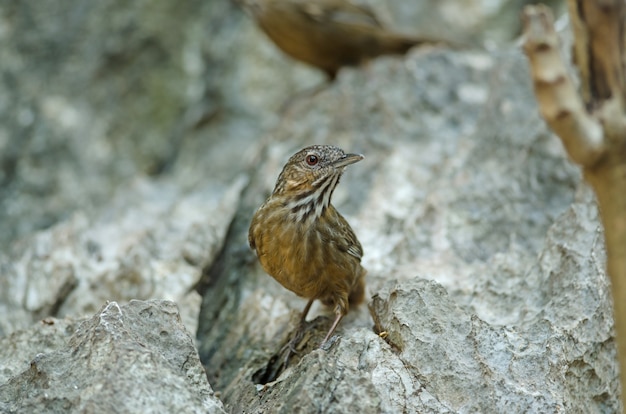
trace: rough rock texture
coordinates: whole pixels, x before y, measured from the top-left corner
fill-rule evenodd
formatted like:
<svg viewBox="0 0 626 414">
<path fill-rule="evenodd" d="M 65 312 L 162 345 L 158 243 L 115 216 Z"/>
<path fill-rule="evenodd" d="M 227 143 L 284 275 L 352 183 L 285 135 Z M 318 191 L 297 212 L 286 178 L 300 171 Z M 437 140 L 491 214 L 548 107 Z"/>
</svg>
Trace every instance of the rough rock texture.
<svg viewBox="0 0 626 414">
<path fill-rule="evenodd" d="M 5 316 L 0 321 L 0 333 L 26 327 L 46 315 L 87 315 L 96 311 L 98 306 L 106 300 L 127 301 L 133 299 L 162 298 L 178 302 L 188 331 L 195 333 L 201 299 L 194 288 L 201 278 L 203 268 L 209 265 L 219 253 L 239 199 L 239 194 L 246 180 L 239 178 L 231 186 L 212 184 L 194 187 L 193 191 L 186 192 L 172 182 L 138 180 L 109 202 L 105 211 L 91 220 L 87 215 L 78 213 L 69 220 L 14 245 L 9 255 L 0 255 L 0 265 L 4 276 L 0 281 L 0 308 Z"/>
<path fill-rule="evenodd" d="M 208 2 L 199 0 L 178 4 L 162 1 L 143 1 L 130 4 L 119 0 L 96 2 L 71 0 L 60 3 L 41 4 L 22 2 L 5 2 L 0 7 L 0 41 L 4 46 L 0 52 L 0 220 L 0 247 L 12 240 L 69 218 L 71 212 L 79 209 L 96 210 L 110 199 L 126 182 L 144 174 L 155 175 L 169 170 L 177 157 L 183 137 L 218 115 L 221 103 L 214 88 L 225 65 L 213 65 L 208 41 L 219 27 L 214 22 L 240 21 L 244 17 L 228 2 Z M 207 151 L 201 159 L 196 155 L 195 163 L 207 163 L 206 168 L 218 177 L 232 179 L 234 171 L 211 167 L 210 162 L 223 159 Z M 195 178 L 184 181 L 188 186 L 203 176 L 195 171 Z"/>
<path fill-rule="evenodd" d="M 221 402 L 215 397 L 204 373 L 191 337 L 182 324 L 175 303 L 167 301 L 131 301 L 128 305 L 120 306 L 115 302 L 110 302 L 91 318 L 83 320 L 69 320 L 45 319 L 40 325 L 0 340 L 0 364 L 3 368 L 0 389 L 0 412 L 54 413 L 79 412 L 137 412 L 152 413 L 163 412 L 224 413 Z"/>
<path fill-rule="evenodd" d="M 282 115 L 275 110 L 300 91 L 319 83 L 321 75 L 283 56 L 230 1 L 193 1 L 173 7 L 169 2 L 71 1 L 60 3 L 9 2 L 0 9 L 0 74 L 0 335 L 0 409 L 24 411 L 104 411 L 111 406 L 146 412 L 134 404 L 147 403 L 158 412 L 221 410 L 196 370 L 188 381 L 181 360 L 197 358 L 170 305 L 127 301 L 162 297 L 176 302 L 189 333 L 197 331 L 196 343 L 209 380 L 229 412 L 384 412 L 619 412 L 618 380 L 602 233 L 593 196 L 537 114 L 523 55 L 510 45 L 494 51 L 429 49 L 413 50 L 404 58 L 381 58 L 363 68 L 343 70 L 335 83 L 313 97 L 294 99 Z M 312 143 L 330 143 L 365 154 L 366 160 L 349 168 L 334 195 L 334 203 L 352 225 L 363 245 L 370 304 L 350 311 L 326 350 L 316 349 L 333 315 L 317 303 L 312 310 L 307 330 L 286 370 L 281 348 L 289 339 L 304 303 L 263 273 L 247 246 L 246 233 L 252 213 L 268 195 L 283 164 L 294 151 Z M 516 16 L 518 1 L 435 1 L 412 5 L 403 0 L 370 1 L 385 21 L 396 21 L 402 31 L 443 37 L 480 43 L 516 36 L 516 25 L 492 16 Z M 79 380 L 86 369 L 83 356 L 116 370 Z M 75 319 L 95 312 L 106 300 L 117 301 L 86 322 Z M 143 387 L 128 391 L 113 380 L 117 377 Z M 69 378 L 94 399 L 80 400 Z M 169 388 L 181 391 L 178 399 L 157 393 Z M 167 371 L 144 371 L 157 364 Z"/>
</svg>

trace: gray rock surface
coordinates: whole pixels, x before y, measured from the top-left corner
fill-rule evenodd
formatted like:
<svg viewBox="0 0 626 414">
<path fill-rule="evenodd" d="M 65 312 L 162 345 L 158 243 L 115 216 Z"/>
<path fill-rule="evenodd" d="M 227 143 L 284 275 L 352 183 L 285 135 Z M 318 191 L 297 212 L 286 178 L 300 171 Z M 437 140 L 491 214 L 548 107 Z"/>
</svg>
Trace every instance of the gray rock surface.
<svg viewBox="0 0 626 414">
<path fill-rule="evenodd" d="M 205 375 L 192 339 L 183 326 L 175 303 L 167 301 L 132 301 L 123 307 L 112 301 L 89 319 L 79 320 L 46 319 L 40 325 L 0 340 L 0 364 L 3 368 L 0 390 L 0 411 L 7 412 L 52 413 L 83 412 L 132 412 L 155 413 L 163 412 L 224 413 L 221 402 L 215 397 Z"/>
<path fill-rule="evenodd" d="M 203 269 L 211 263 L 220 251 L 230 222 L 236 209 L 245 178 L 240 176 L 230 186 L 214 183 L 194 187 L 192 191 L 185 191 L 173 182 L 138 180 L 109 201 L 106 210 L 92 217 L 80 212 L 49 230 L 18 242 L 7 255 L 0 255 L 0 265 L 5 276 L 0 282 L 0 306 L 6 316 L 0 320 L 0 332 L 8 333 L 28 326 L 37 320 L 48 315 L 64 316 L 69 315 L 79 316 L 92 314 L 100 304 L 112 298 L 121 302 L 137 299 L 163 298 L 177 302 L 188 330 L 195 334 L 201 298 L 194 288 L 201 278 Z"/>
<path fill-rule="evenodd" d="M 62 4 L 17 2 L 0 5 L 0 91 L 0 402 L 3 411 L 140 411 L 143 403 L 157 411 L 186 412 L 223 410 L 210 388 L 217 390 L 227 412 L 469 413 L 474 412 L 620 412 L 618 379 L 602 232 L 593 195 L 537 114 L 523 55 L 511 45 L 491 50 L 413 49 L 406 58 L 380 58 L 363 68 L 343 70 L 335 83 L 313 97 L 293 99 L 283 115 L 276 112 L 291 96 L 321 81 L 320 74 L 283 56 L 230 1 L 192 1 L 178 6 L 159 1 L 133 4 L 112 0 L 94 3 L 71 0 Z M 318 303 L 312 308 L 307 330 L 286 370 L 281 348 L 290 339 L 304 302 L 266 276 L 247 247 L 246 232 L 253 212 L 270 192 L 281 167 L 294 151 L 313 143 L 329 143 L 366 155 L 366 160 L 348 169 L 332 200 L 356 230 L 365 250 L 369 303 L 349 312 L 327 350 L 316 349 L 333 316 Z M 516 36 L 518 1 L 475 2 L 371 0 L 383 19 L 405 32 L 491 45 Z M 200 373 L 193 344 L 171 302 L 125 302 L 153 298 L 175 300 L 188 333 L 194 336 L 211 388 Z M 87 360 L 115 370 L 89 371 Z"/>
</svg>

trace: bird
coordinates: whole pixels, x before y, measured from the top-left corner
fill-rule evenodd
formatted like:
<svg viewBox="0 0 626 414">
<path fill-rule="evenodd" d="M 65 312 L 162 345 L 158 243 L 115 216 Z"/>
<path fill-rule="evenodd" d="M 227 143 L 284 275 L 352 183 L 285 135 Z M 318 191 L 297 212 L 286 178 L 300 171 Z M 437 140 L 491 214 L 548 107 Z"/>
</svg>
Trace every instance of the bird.
<svg viewBox="0 0 626 414">
<path fill-rule="evenodd" d="M 238 0 L 252 15 L 258 25 L 273 42 L 285 53 L 295 59 L 322 70 L 332 82 L 342 67 L 359 65 L 381 55 L 403 55 L 411 48 L 419 45 L 441 43 L 425 38 L 419 38 L 390 31 L 383 26 L 373 11 L 367 6 L 353 3 L 348 0 Z"/>
<path fill-rule="evenodd" d="M 313 145 L 305 148 L 291 156 L 279 175 L 273 192 L 253 215 L 248 235 L 249 246 L 254 250 L 263 269 L 284 287 L 297 295 L 309 299 L 300 317 L 300 325 L 303 325 L 312 303 L 317 300 L 333 308 L 335 318 L 320 346 L 321 348 L 331 338 L 342 318 L 347 314 L 350 307 L 363 302 L 365 295 L 365 270 L 361 265 L 363 249 L 350 225 L 331 203 L 331 197 L 346 167 L 365 158 L 360 154 L 347 154 L 339 147 L 327 145 Z"/>
</svg>

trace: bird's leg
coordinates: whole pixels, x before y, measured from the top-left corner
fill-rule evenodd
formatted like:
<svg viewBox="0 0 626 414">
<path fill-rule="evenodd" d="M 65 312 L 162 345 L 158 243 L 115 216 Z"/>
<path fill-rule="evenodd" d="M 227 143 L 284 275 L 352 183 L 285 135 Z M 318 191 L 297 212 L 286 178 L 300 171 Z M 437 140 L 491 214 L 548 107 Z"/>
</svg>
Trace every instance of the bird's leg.
<svg viewBox="0 0 626 414">
<path fill-rule="evenodd" d="M 284 365 L 287 367 L 290 356 L 297 353 L 296 347 L 302 338 L 302 333 L 304 332 L 306 317 L 315 299 L 310 299 L 303 310 L 300 317 L 299 324 L 294 335 L 290 341 L 282 348 L 281 352 L 287 348 L 289 348 L 285 359 Z"/>
<path fill-rule="evenodd" d="M 300 320 L 300 325 L 301 325 L 305 322 L 306 318 L 307 315 L 315 299 L 310 299 L 305 307 L 302 312 Z"/>
<path fill-rule="evenodd" d="M 320 347 L 320 348 L 324 348 L 323 347 L 330 338 L 336 329 L 339 323 L 345 314 L 345 311 L 340 310 L 336 310 L 336 317 L 332 325 L 323 341 L 321 342 Z"/>
</svg>

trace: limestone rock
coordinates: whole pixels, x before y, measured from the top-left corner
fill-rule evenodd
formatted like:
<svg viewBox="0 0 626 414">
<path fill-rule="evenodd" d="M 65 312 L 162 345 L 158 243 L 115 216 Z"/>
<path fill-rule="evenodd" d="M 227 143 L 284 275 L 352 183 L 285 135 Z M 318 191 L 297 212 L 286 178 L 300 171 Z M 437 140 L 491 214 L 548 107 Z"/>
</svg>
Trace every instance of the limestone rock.
<svg viewBox="0 0 626 414">
<path fill-rule="evenodd" d="M 221 249 L 230 221 L 235 213 L 241 191 L 246 179 L 242 176 L 230 185 L 210 184 L 194 187 L 192 191 L 184 191 L 173 183 L 139 180 L 119 193 L 100 214 L 93 218 L 83 214 L 76 214 L 72 219 L 13 246 L 11 254 L 0 256 L 0 265 L 5 270 L 1 281 L 0 302 L 7 311 L 0 322 L 0 332 L 9 333 L 18 328 L 25 328 L 38 319 L 48 316 L 87 315 L 96 311 L 98 304 L 108 300 L 123 302 L 133 299 L 161 298 L 175 301 L 179 304 L 184 321 L 190 332 L 195 333 L 198 317 L 200 298 L 193 288 L 201 279 L 203 269 L 213 261 Z"/>
<path fill-rule="evenodd" d="M 54 413 L 81 412 L 163 412 L 224 413 L 221 403 L 216 399 L 204 373 L 191 337 L 182 324 L 175 304 L 167 301 L 133 301 L 123 307 L 111 301 L 91 318 L 79 321 L 59 320 L 50 319 L 28 331 L 24 331 L 0 340 L 1 365 L 5 367 L 4 377 L 9 370 L 9 380 L 0 384 L 0 411 L 7 412 Z"/>
</svg>

